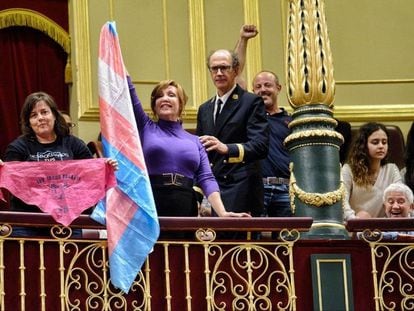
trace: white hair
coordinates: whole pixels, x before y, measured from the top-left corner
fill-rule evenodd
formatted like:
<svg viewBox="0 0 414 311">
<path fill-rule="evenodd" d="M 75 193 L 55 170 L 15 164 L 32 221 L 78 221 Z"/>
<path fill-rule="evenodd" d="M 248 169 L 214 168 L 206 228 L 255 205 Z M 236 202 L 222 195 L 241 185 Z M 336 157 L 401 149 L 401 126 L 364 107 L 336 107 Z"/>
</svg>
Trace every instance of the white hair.
<svg viewBox="0 0 414 311">
<path fill-rule="evenodd" d="M 414 200 L 414 196 L 412 190 L 406 185 L 400 182 L 396 183 L 393 183 L 388 186 L 384 191 L 383 194 L 383 202 L 385 202 L 389 193 L 392 192 L 400 192 L 404 194 L 410 204 L 412 204 Z"/>
</svg>

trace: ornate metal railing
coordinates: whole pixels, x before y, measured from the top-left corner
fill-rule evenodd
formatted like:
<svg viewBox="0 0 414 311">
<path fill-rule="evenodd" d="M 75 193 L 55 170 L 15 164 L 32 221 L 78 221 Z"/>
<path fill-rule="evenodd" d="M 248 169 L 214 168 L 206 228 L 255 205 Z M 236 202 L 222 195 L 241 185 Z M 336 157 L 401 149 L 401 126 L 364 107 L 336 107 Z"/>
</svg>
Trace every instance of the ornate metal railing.
<svg viewBox="0 0 414 311">
<path fill-rule="evenodd" d="M 1 235 L 0 240 L 0 310 L 277 310 L 296 310 L 295 276 L 293 247 L 300 237 L 300 231 L 309 230 L 312 218 L 267 218 L 245 219 L 191 218 L 160 218 L 161 232 L 178 231 L 185 233 L 185 238 L 159 240 L 136 279 L 128 294 L 114 288 L 110 282 L 106 240 L 71 237 L 72 233 L 80 229 L 104 229 L 86 216 L 82 216 L 69 228 L 57 226 L 49 216 L 38 214 L 0 212 Z M 14 237 L 10 234 L 16 226 L 33 226 L 50 228 L 50 237 Z M 227 230 L 248 232 L 247 240 L 219 240 L 215 234 Z M 279 231 L 279 240 L 264 238 L 257 240 L 251 238 L 257 231 L 264 232 Z"/>
<path fill-rule="evenodd" d="M 313 221 L 309 218 L 271 218 L 239 219 L 199 218 L 160 218 L 162 234 L 172 233 L 181 235 L 179 239 L 160 239 L 147 259 L 129 292 L 124 293 L 113 287 L 110 281 L 106 240 L 88 237 L 76 238 L 71 235 L 81 229 L 96 230 L 104 228 L 85 216 L 81 216 L 69 228 L 57 226 L 51 217 L 41 214 L 0 212 L 0 310 L 223 310 L 318 310 L 329 305 L 328 295 L 350 298 L 339 302 L 349 310 L 412 310 L 414 295 L 414 256 L 412 240 L 389 241 L 382 238 L 387 231 L 413 231 L 414 219 L 395 220 L 388 219 L 352 220 L 347 223 L 348 232 L 362 232 L 363 238 L 346 240 L 334 239 L 300 239 L 300 231 L 308 231 Z M 44 227 L 51 230 L 48 237 L 14 237 L 9 234 L 17 227 Z M 225 231 L 240 231 L 248 233 L 245 240 L 222 240 L 219 235 Z M 351 286 L 343 289 L 344 293 L 337 293 L 344 281 L 330 278 L 331 272 L 341 275 L 351 278 Z M 278 232 L 280 238 L 272 240 L 270 232 Z M 264 233 L 261 239 L 254 239 L 256 231 Z"/>
<path fill-rule="evenodd" d="M 348 230 L 357 232 L 361 232 L 360 238 L 368 243 L 371 250 L 372 270 L 372 274 L 374 289 L 375 310 L 414 310 L 414 237 L 400 235 L 395 242 L 384 238 L 391 231 L 396 231 L 400 232 L 409 231 L 414 231 L 414 219 L 408 218 L 404 219 L 373 219 L 349 221 L 348 226 Z"/>
</svg>

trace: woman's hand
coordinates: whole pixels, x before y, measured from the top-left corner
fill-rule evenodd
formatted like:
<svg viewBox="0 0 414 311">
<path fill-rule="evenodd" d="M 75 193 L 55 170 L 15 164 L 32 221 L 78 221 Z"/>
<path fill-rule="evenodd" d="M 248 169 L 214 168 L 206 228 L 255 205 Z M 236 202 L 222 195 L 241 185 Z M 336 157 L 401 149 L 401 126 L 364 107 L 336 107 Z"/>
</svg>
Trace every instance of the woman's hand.
<svg viewBox="0 0 414 311">
<path fill-rule="evenodd" d="M 226 210 L 221 199 L 220 193 L 218 191 L 211 193 L 208 198 L 208 200 L 216 213 L 219 217 L 251 217 L 251 215 L 247 213 L 241 212 L 243 213 L 230 212 L 226 211 Z"/>
<path fill-rule="evenodd" d="M 111 165 L 115 172 L 116 171 L 119 169 L 118 162 L 117 160 L 110 158 L 108 158 L 106 162 L 107 163 Z"/>
<path fill-rule="evenodd" d="M 228 211 L 224 212 L 221 216 L 220 214 L 220 217 L 251 217 L 251 215 L 247 213 L 242 212 L 238 213 L 234 212 L 226 212 Z"/>
</svg>

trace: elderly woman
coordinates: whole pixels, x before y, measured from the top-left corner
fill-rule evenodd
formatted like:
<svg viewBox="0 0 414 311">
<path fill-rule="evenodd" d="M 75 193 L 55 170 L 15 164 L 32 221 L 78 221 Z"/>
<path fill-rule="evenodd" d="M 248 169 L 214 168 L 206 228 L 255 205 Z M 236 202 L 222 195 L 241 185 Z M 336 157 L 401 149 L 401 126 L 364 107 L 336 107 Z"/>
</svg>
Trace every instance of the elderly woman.
<svg viewBox="0 0 414 311">
<path fill-rule="evenodd" d="M 413 193 L 410 188 L 406 185 L 402 183 L 393 183 L 388 186 L 384 191 L 383 198 L 383 205 L 386 217 L 389 218 L 410 218 L 413 210 Z M 383 233 L 383 238 L 386 239 L 397 240 L 414 239 L 414 231 L 403 231 L 399 232 L 387 232 Z"/>
<path fill-rule="evenodd" d="M 384 189 L 382 199 L 383 204 L 382 205 L 384 213 L 387 218 L 410 218 L 413 211 L 413 204 L 414 196 L 412 191 L 407 185 L 400 182 L 396 182 L 389 185 Z M 410 241 L 414 239 L 414 231 L 387 231 L 382 233 L 382 239 L 387 240 L 410 240 Z M 359 232 L 357 235 L 358 238 L 362 238 L 363 233 Z"/>
<path fill-rule="evenodd" d="M 140 134 L 145 159 L 150 178 L 157 211 L 159 216 L 198 216 L 197 200 L 193 187 L 195 183 L 199 184 L 216 213 L 222 217 L 229 216 L 244 217 L 249 215 L 245 213 L 235 213 L 226 211 L 221 199 L 218 185 L 211 170 L 207 155 L 197 136 L 191 134 L 184 130 L 180 118 L 188 98 L 183 89 L 179 84 L 172 80 L 161 81 L 156 85 L 151 94 L 151 108 L 158 121 L 154 121 L 145 113 L 137 96 L 132 82 L 128 79 L 135 117 Z"/>
<path fill-rule="evenodd" d="M 413 210 L 414 198 L 413 193 L 410 188 L 406 185 L 402 183 L 393 183 L 388 186 L 384 191 L 383 198 L 383 203 L 385 214 L 387 218 L 410 218 Z"/>
</svg>

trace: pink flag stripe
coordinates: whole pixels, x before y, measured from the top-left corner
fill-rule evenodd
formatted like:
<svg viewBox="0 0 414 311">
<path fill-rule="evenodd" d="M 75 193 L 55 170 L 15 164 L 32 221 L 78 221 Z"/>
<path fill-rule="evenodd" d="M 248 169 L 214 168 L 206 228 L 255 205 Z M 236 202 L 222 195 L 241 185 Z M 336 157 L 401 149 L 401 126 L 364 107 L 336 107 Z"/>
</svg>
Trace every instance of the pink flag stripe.
<svg viewBox="0 0 414 311">
<path fill-rule="evenodd" d="M 141 148 L 140 144 L 137 144 L 139 137 L 136 130 L 135 130 L 129 126 L 128 121 L 124 119 L 122 115 L 118 113 L 118 111 L 111 106 L 106 103 L 102 98 L 99 99 L 101 110 L 101 114 L 105 114 L 105 116 L 101 116 L 101 118 L 107 118 L 113 120 L 111 123 L 104 124 L 101 128 L 102 134 L 107 140 L 111 137 L 116 137 L 116 139 L 109 139 L 109 143 L 116 149 L 123 153 L 123 155 L 136 165 L 142 170 L 146 171 L 145 162 Z M 116 136 L 110 134 L 115 131 L 111 126 L 116 128 Z M 118 126 L 121 124 L 126 126 Z"/>
<path fill-rule="evenodd" d="M 112 255 L 112 250 L 117 247 L 117 243 L 121 240 L 121 238 L 127 227 L 133 218 L 138 208 L 138 206 L 126 195 L 118 188 L 115 188 L 109 197 L 107 203 L 107 226 L 111 226 L 111 230 L 108 233 L 108 242 L 113 245 L 113 249 L 109 249 L 109 255 Z M 123 206 L 122 210 L 118 209 L 118 206 Z"/>
<path fill-rule="evenodd" d="M 135 127 L 135 120 L 133 114 L 130 113 L 132 109 L 131 104 L 131 98 L 129 92 L 128 84 L 125 77 L 121 77 L 114 72 L 105 62 L 99 61 L 99 93 L 99 97 L 103 99 L 109 105 L 116 108 L 118 111 L 128 122 L 131 126 Z"/>
<path fill-rule="evenodd" d="M 124 68 L 122 55 L 118 40 L 113 40 L 110 31 L 109 27 L 102 29 L 100 38 L 99 53 L 99 59 L 104 62 L 110 67 L 111 67 L 114 72 L 118 74 L 118 76 L 122 77 L 126 76 L 125 70 Z"/>
</svg>

